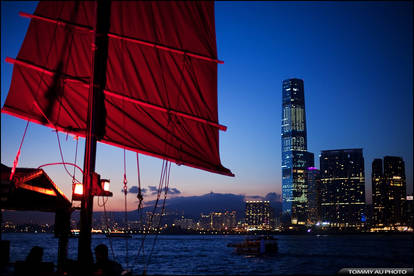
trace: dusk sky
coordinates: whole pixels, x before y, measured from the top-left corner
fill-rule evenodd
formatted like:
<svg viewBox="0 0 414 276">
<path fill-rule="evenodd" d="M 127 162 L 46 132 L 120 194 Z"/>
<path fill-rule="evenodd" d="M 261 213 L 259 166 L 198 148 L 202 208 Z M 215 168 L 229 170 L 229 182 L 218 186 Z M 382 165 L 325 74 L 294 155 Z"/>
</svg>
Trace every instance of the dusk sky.
<svg viewBox="0 0 414 276">
<path fill-rule="evenodd" d="M 371 166 L 373 159 L 388 155 L 402 157 L 406 166 L 408 194 L 413 192 L 413 23 L 412 2 L 369 2 L 348 1 L 342 2 L 215 2 L 218 58 L 225 62 L 218 65 L 218 102 L 219 122 L 229 128 L 226 132 L 220 132 L 220 150 L 222 164 L 234 173 L 236 177 L 228 177 L 173 164 L 171 172 L 170 186 L 179 190 L 173 196 L 201 195 L 210 192 L 265 196 L 272 192 L 281 193 L 281 119 L 282 80 L 289 78 L 299 78 L 304 79 L 308 145 L 308 151 L 315 153 L 315 164 L 318 168 L 320 150 L 362 148 L 364 153 L 367 202 L 371 202 Z M 38 2 L 11 2 L 1 1 L 1 107 L 4 103 L 10 86 L 13 65 L 5 62 L 6 57 L 16 58 L 30 21 L 19 16 L 18 11 L 33 13 Z M 56 135 L 50 128 L 30 123 L 19 159 L 19 167 L 37 167 L 43 164 L 61 161 Z M 108 209 L 122 210 L 124 202 L 122 193 L 123 165 L 123 149 L 98 143 L 96 171 L 104 178 L 109 178 L 114 196 L 108 200 Z M 9 115 L 1 114 L 1 163 L 12 166 L 27 122 Z M 140 155 L 143 188 L 158 186 L 162 160 Z M 69 198 L 71 197 L 71 179 L 60 165 L 44 169 Z M 135 153 L 127 151 L 127 175 L 129 187 L 138 185 Z M 66 141 L 66 134 L 60 134 L 65 161 L 74 162 L 76 144 L 71 135 Z M 83 167 L 84 140 L 80 139 L 77 164 Z M 128 199 L 128 210 L 137 209 L 136 194 L 129 194 Z M 143 200 L 148 201 L 154 197 L 146 196 Z"/>
</svg>

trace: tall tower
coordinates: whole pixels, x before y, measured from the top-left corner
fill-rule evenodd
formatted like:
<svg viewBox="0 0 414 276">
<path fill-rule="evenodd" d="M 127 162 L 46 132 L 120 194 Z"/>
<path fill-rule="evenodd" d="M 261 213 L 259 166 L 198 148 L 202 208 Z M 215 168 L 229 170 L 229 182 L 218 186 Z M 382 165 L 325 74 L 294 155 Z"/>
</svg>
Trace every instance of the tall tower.
<svg viewBox="0 0 414 276">
<path fill-rule="evenodd" d="M 365 221 L 365 188 L 364 165 L 364 161 L 362 149 L 342 149 L 338 150 L 326 150 L 321 152 L 320 161 L 321 183 L 321 209 L 322 219 L 331 223 L 331 226 L 338 227 L 360 227 Z"/>
<path fill-rule="evenodd" d="M 282 90 L 282 117 L 281 136 L 282 158 L 282 206 L 283 216 L 287 215 L 292 223 L 305 224 L 307 217 L 307 190 L 305 178 L 305 170 L 309 167 L 314 167 L 314 158 L 313 153 L 307 152 L 307 138 L 304 91 L 304 85 L 303 80 L 294 78 L 283 81 Z"/>
<path fill-rule="evenodd" d="M 312 167 L 308 167 L 305 172 L 307 187 L 308 210 L 308 222 L 311 224 L 315 224 L 321 220 L 320 209 L 320 171 L 316 168 Z"/>
<path fill-rule="evenodd" d="M 372 182 L 372 194 L 373 216 L 373 224 L 376 226 L 384 226 L 386 221 L 386 217 L 385 208 L 387 200 L 387 191 L 384 178 L 383 171 L 382 159 L 374 159 L 372 166 L 372 174 L 371 178 Z"/>
<path fill-rule="evenodd" d="M 387 200 L 385 209 L 386 211 L 386 219 L 388 220 L 388 224 L 395 226 L 404 225 L 405 223 L 405 211 L 406 189 L 405 164 L 401 157 L 388 156 L 384 156 L 384 177 L 387 193 Z"/>
</svg>

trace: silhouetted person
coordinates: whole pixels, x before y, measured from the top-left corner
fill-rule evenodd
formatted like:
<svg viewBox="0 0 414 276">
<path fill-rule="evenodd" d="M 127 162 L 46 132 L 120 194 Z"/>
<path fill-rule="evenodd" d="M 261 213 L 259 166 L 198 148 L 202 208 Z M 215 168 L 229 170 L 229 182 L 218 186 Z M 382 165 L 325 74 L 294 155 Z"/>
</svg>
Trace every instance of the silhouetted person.
<svg viewBox="0 0 414 276">
<path fill-rule="evenodd" d="M 25 260 L 26 261 L 16 261 L 15 266 L 15 270 L 14 275 L 18 276 L 22 275 L 23 276 L 29 275 L 34 276 L 46 276 L 53 275 L 53 263 L 49 262 L 42 262 L 43 254 L 43 248 L 38 246 L 34 246 L 30 251 Z"/>
<path fill-rule="evenodd" d="M 99 245 L 95 247 L 95 252 L 96 262 L 94 266 L 94 276 L 120 276 L 123 270 L 121 265 L 118 263 L 114 261 L 108 259 L 108 248 L 107 246 L 103 244 L 99 244 Z"/>
<path fill-rule="evenodd" d="M 34 246 L 30 251 L 26 258 L 25 262 L 29 264 L 39 264 L 42 262 L 43 252 L 43 248 L 38 246 Z"/>
</svg>

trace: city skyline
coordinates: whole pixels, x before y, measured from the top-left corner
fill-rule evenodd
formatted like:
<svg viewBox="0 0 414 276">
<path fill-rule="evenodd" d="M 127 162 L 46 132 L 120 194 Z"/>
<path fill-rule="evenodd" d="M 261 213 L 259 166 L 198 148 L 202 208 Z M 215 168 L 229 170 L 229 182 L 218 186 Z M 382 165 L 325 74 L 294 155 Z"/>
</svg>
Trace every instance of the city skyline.
<svg viewBox="0 0 414 276">
<path fill-rule="evenodd" d="M 371 201 L 370 165 L 376 157 L 389 155 L 402 157 L 406 165 L 408 193 L 412 193 L 412 76 L 412 16 L 409 12 L 413 5 L 408 2 L 386 3 L 305 3 L 217 2 L 216 7 L 216 27 L 218 55 L 226 63 L 219 65 L 218 74 L 219 123 L 229 126 L 227 132 L 220 132 L 220 149 L 222 162 L 236 174 L 235 179 L 174 165 L 172 169 L 172 187 L 177 189 L 175 195 L 199 195 L 212 191 L 217 192 L 264 196 L 272 191 L 281 194 L 280 125 L 282 79 L 299 78 L 305 81 L 305 94 L 308 134 L 308 151 L 315 153 L 315 167 L 319 167 L 318 156 L 322 150 L 346 148 L 364 148 L 367 203 Z M 35 5 L 27 3 L 2 2 L 2 71 L 2 107 L 9 88 L 12 65 L 5 63 L 5 56 L 16 57 L 30 20 L 18 16 L 18 11 L 33 13 Z M 49 128 L 34 124 L 30 124 L 18 166 L 36 167 L 45 163 L 61 161 L 55 135 Z M 99 144 L 97 158 L 97 170 L 104 178 L 110 178 L 114 198 L 109 201 L 112 208 L 122 210 L 123 150 Z M 2 114 L 1 135 L 2 164 L 12 166 L 25 126 L 25 121 Z M 161 160 L 140 155 L 143 187 L 156 186 L 161 168 Z M 71 180 L 60 167 L 44 169 L 69 197 Z M 127 172 L 129 187 L 137 185 L 135 155 L 127 151 Z M 73 162 L 75 144 L 71 136 L 66 142 L 65 134 L 60 135 L 66 161 Z M 136 207 L 135 194 L 128 196 L 130 210 Z M 78 160 L 83 160 L 83 142 L 79 145 Z M 290 46 L 306 41 L 306 46 Z M 352 16 L 353 22 L 346 22 L 347 16 Z M 290 19 L 291 15 L 297 15 L 297 21 Z M 311 19 L 310 26 L 305 26 L 305 21 Z M 292 35 L 293 30 L 298 31 L 298 35 Z M 50 155 L 44 151 L 51 149 Z"/>
</svg>

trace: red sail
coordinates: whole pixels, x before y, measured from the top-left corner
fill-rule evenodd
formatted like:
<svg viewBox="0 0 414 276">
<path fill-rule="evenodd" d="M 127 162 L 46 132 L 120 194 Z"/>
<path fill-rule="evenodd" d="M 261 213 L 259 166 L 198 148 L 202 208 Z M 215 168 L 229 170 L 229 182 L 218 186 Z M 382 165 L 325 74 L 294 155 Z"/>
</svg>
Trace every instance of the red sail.
<svg viewBox="0 0 414 276">
<path fill-rule="evenodd" d="M 104 126 L 98 141 L 169 160 L 182 164 L 221 174 L 232 175 L 231 171 L 221 165 L 219 153 L 219 129 L 226 129 L 218 123 L 217 98 L 217 59 L 213 2 L 184 2 L 113 1 L 111 5 L 110 26 L 108 36 L 108 57 L 106 65 L 106 83 L 104 91 L 103 112 L 99 113 L 98 124 Z M 67 132 L 85 136 L 90 72 L 92 34 L 95 11 L 94 2 L 40 1 L 34 15 L 25 15 L 32 18 L 28 31 L 17 58 L 7 60 L 14 63 L 12 82 L 2 112 L 26 119 Z"/>
</svg>

